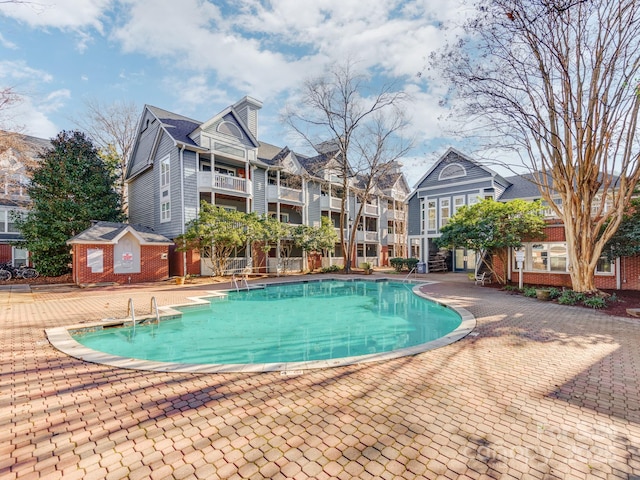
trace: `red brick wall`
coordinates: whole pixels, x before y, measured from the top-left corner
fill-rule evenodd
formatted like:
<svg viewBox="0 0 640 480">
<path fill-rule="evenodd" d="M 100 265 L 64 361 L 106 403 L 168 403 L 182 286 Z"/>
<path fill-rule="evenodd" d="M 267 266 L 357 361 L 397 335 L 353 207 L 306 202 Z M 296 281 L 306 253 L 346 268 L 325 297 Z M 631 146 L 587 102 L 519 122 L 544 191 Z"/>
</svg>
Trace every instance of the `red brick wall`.
<svg viewBox="0 0 640 480">
<path fill-rule="evenodd" d="M 95 244 L 91 245 L 80 244 L 82 245 L 73 245 L 73 274 L 74 282 L 78 284 L 86 284 L 106 282 L 116 282 L 120 284 L 150 282 L 163 280 L 168 278 L 168 259 L 162 259 L 163 254 L 168 254 L 168 246 L 141 246 L 140 273 L 131 273 L 117 274 L 113 272 L 113 265 L 114 245 Z M 87 264 L 87 250 L 96 248 L 103 249 L 103 273 L 92 273 Z"/>
</svg>

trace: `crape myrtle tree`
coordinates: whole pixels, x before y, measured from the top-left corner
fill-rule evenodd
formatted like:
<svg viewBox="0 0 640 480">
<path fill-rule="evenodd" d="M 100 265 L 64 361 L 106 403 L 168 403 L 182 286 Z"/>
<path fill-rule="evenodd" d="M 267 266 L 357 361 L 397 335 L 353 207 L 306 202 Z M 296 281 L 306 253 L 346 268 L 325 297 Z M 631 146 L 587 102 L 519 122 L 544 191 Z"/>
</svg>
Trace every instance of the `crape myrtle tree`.
<svg viewBox="0 0 640 480">
<path fill-rule="evenodd" d="M 342 185 L 342 198 L 340 210 L 340 242 L 345 260 L 345 272 L 349 272 L 353 248 L 362 211 L 348 212 L 348 192 L 352 190 L 355 177 L 363 176 L 367 180 L 358 188 L 362 206 L 369 197 L 377 179 L 388 170 L 388 166 L 407 152 L 411 143 L 401 136 L 406 125 L 401 108 L 408 96 L 403 92 L 396 90 L 393 84 L 385 84 L 377 87 L 372 85 L 366 73 L 358 69 L 354 61 L 349 59 L 342 64 L 335 65 L 324 75 L 306 81 L 301 90 L 301 97 L 287 107 L 284 120 L 296 133 L 314 148 L 322 143 L 333 143 L 338 165 L 337 171 L 325 172 L 339 178 Z M 349 223 L 352 230 L 345 236 L 345 232 Z"/>
<path fill-rule="evenodd" d="M 29 250 L 35 265 L 43 276 L 58 276 L 70 272 L 71 255 L 66 241 L 90 226 L 92 220 L 121 221 L 123 217 L 119 197 L 114 188 L 114 180 L 91 141 L 83 133 L 76 131 L 64 131 L 51 141 L 51 148 L 43 152 L 36 166 L 29 169 L 30 182 L 26 188 L 32 204 L 28 213 L 15 219 L 17 227 L 25 238 L 21 246 Z"/>
<path fill-rule="evenodd" d="M 499 283 L 506 283 L 509 264 L 508 257 L 508 252 L 512 249 L 521 247 L 524 239 L 533 240 L 538 240 L 542 239 L 545 224 L 542 205 L 539 201 L 533 202 L 521 200 L 515 200 L 507 202 L 498 202 L 491 199 L 486 199 L 476 204 L 461 207 L 445 226 L 441 228 L 441 236 L 434 241 L 438 247 L 451 249 L 457 247 L 463 247 L 476 252 L 478 261 L 476 268 L 477 275 L 481 261 L 493 275 Z M 497 271 L 492 257 L 497 257 L 503 271 Z"/>
<path fill-rule="evenodd" d="M 188 223 L 185 233 L 177 237 L 175 241 L 178 251 L 187 251 L 195 249 L 203 253 L 208 252 L 203 257 L 208 261 L 215 275 L 222 276 L 227 271 L 229 261 L 236 251 L 243 248 L 251 241 L 261 236 L 258 216 L 253 213 L 249 214 L 235 210 L 230 210 L 205 202 L 201 202 L 200 209 L 197 217 Z"/>
<path fill-rule="evenodd" d="M 228 269 L 229 260 L 236 251 L 250 245 L 267 255 L 272 248 L 281 248 L 281 255 L 285 268 L 289 253 L 282 247 L 284 239 L 291 239 L 293 243 L 307 251 L 314 251 L 333 248 L 336 237 L 335 232 L 328 220 L 318 227 L 289 225 L 267 215 L 260 216 L 254 212 L 248 213 L 228 210 L 202 201 L 198 216 L 188 224 L 186 231 L 176 239 L 177 251 L 188 251 L 196 248 L 199 252 L 210 251 L 209 255 L 203 257 L 208 260 L 215 275 L 222 276 Z"/>
<path fill-rule="evenodd" d="M 618 228 L 640 175 L 639 160 L 638 116 L 640 104 L 640 2 L 632 0 L 480 0 L 475 5 L 476 15 L 466 25 L 465 35 L 433 57 L 434 63 L 451 87 L 450 96 L 443 101 L 457 107 L 455 112 L 471 120 L 471 124 L 486 131 L 489 145 L 515 148 L 529 168 L 543 198 L 564 222 L 572 287 L 579 292 L 595 291 L 594 272 L 604 247 Z"/>
</svg>

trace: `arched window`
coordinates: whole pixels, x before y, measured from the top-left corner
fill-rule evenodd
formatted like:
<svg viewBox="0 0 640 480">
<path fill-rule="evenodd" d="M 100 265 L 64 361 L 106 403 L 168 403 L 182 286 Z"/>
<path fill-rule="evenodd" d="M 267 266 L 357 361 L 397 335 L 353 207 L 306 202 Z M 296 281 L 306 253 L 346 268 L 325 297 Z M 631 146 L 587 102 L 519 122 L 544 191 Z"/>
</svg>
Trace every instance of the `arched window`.
<svg viewBox="0 0 640 480">
<path fill-rule="evenodd" d="M 222 121 L 217 127 L 217 132 L 228 135 L 233 136 L 242 140 L 243 136 L 242 131 L 233 123 L 228 121 Z"/>
<path fill-rule="evenodd" d="M 452 163 L 444 167 L 441 171 L 438 178 L 440 180 L 455 178 L 462 177 L 466 176 L 466 171 L 464 167 L 460 164 L 456 163 Z"/>
</svg>

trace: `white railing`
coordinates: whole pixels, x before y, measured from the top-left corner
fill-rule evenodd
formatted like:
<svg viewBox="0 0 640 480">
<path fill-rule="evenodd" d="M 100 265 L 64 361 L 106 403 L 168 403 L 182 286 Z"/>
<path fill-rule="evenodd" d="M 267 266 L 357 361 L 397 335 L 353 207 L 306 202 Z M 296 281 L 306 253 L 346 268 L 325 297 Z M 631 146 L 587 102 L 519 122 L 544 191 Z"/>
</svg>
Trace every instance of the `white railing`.
<svg viewBox="0 0 640 480">
<path fill-rule="evenodd" d="M 387 218 L 391 220 L 404 220 L 405 218 L 405 212 L 400 210 L 388 210 L 387 213 Z"/>
<path fill-rule="evenodd" d="M 360 242 L 378 242 L 379 240 L 379 236 L 378 232 L 364 231 L 357 231 L 356 240 Z"/>
<path fill-rule="evenodd" d="M 267 264 L 267 269 L 268 273 L 280 273 L 295 272 L 295 273 L 303 271 L 303 257 L 290 257 L 286 259 L 282 258 L 280 259 L 269 257 Z"/>
<path fill-rule="evenodd" d="M 342 267 L 344 264 L 344 258 L 342 257 L 322 257 L 322 267 L 324 268 L 335 265 Z"/>
<path fill-rule="evenodd" d="M 231 274 L 243 271 L 247 266 L 247 258 L 243 257 L 234 257 L 229 259 L 226 266 L 226 270 L 224 271 L 224 275 L 231 275 Z M 208 259 L 203 258 L 200 262 L 201 266 L 201 276 L 211 276 L 215 275 L 215 273 L 212 266 L 212 262 Z"/>
<path fill-rule="evenodd" d="M 379 266 L 379 261 L 378 257 L 370 256 L 372 257 L 362 257 L 358 256 L 356 261 L 356 265 L 359 267 L 362 263 L 368 263 L 373 267 L 375 267 Z"/>
<path fill-rule="evenodd" d="M 301 203 L 303 202 L 303 197 L 302 190 L 299 190 L 286 187 L 281 187 L 279 188 L 275 185 L 268 185 L 267 194 L 268 192 L 268 199 L 272 201 L 280 199 L 289 200 Z"/>
<path fill-rule="evenodd" d="M 364 213 L 367 215 L 372 215 L 377 216 L 378 214 L 378 205 L 366 204 L 364 206 Z"/>
<path fill-rule="evenodd" d="M 215 173 L 214 172 L 213 179 L 214 181 L 213 186 L 214 188 L 239 192 L 246 193 L 248 192 L 247 187 L 248 183 L 246 179 Z"/>
<path fill-rule="evenodd" d="M 341 207 L 341 203 L 342 199 L 338 197 L 321 196 L 320 204 L 322 208 L 340 209 Z"/>
<path fill-rule="evenodd" d="M 198 172 L 198 183 L 200 186 L 235 192 L 250 193 L 251 183 L 249 180 L 243 178 L 211 172 Z"/>
</svg>

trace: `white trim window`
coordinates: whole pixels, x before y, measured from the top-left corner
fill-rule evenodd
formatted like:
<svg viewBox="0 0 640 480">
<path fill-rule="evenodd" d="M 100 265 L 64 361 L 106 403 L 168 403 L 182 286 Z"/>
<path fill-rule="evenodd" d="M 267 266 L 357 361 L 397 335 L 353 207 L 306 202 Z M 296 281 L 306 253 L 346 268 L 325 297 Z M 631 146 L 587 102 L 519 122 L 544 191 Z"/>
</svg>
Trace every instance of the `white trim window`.
<svg viewBox="0 0 640 480">
<path fill-rule="evenodd" d="M 468 199 L 468 205 L 471 205 L 469 206 L 476 204 L 480 202 L 480 195 L 477 193 L 472 193 L 474 194 L 469 194 Z"/>
<path fill-rule="evenodd" d="M 437 222 L 436 201 L 434 200 L 429 200 L 427 203 L 427 230 L 435 231 L 437 227 Z"/>
<path fill-rule="evenodd" d="M 537 242 L 523 244 L 523 248 L 525 252 L 525 258 L 524 267 L 525 271 L 532 272 L 559 273 L 564 274 L 569 273 L 569 261 L 567 245 L 565 242 Z M 614 263 L 606 258 L 606 256 L 602 256 L 599 260 L 596 269 L 596 274 L 601 275 L 614 275 Z M 514 253 L 513 258 L 513 270 L 517 271 L 517 265 Z"/>
<path fill-rule="evenodd" d="M 450 219 L 451 215 L 451 202 L 449 198 L 442 198 L 439 200 L 440 204 L 440 228 L 446 226 Z"/>
<path fill-rule="evenodd" d="M 454 196 L 453 201 L 453 207 L 452 216 L 455 216 L 456 213 L 459 209 L 460 208 L 465 205 L 465 196 L 463 195 L 461 196 Z"/>
<path fill-rule="evenodd" d="M 170 179 L 170 155 L 161 160 L 160 165 L 160 221 L 162 224 L 171 220 Z"/>
</svg>

